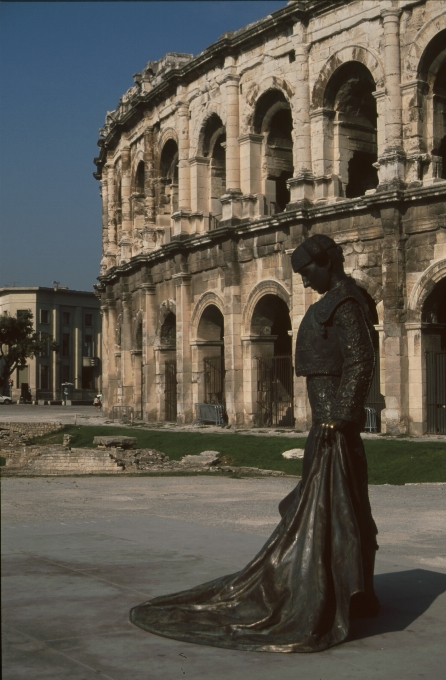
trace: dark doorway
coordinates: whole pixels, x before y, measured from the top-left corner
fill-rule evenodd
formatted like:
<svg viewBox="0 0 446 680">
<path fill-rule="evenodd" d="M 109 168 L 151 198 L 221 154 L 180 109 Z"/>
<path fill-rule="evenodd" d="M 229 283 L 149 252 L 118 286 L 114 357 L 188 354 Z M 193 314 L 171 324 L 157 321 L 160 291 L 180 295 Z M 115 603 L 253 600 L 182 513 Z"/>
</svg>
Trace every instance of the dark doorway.
<svg viewBox="0 0 446 680">
<path fill-rule="evenodd" d="M 268 427 L 274 426 L 287 427 L 292 427 L 294 423 L 293 392 L 293 376 L 291 322 L 288 307 L 284 301 L 276 295 L 268 294 L 261 298 L 255 308 L 252 320 L 252 334 L 257 337 L 258 354 L 256 358 L 257 378 L 257 420 L 259 426 Z"/>
<path fill-rule="evenodd" d="M 165 420 L 168 422 L 176 422 L 177 418 L 177 367 L 175 358 L 170 360 L 166 360 L 165 365 Z"/>
<path fill-rule="evenodd" d="M 374 409 L 376 416 L 376 424 L 377 432 L 381 432 L 382 424 L 382 411 L 385 407 L 385 400 L 380 390 L 380 359 L 379 334 L 377 330 L 373 328 L 372 333 L 372 340 L 375 353 L 375 366 L 369 391 L 366 401 L 365 406 Z M 359 288 L 367 304 L 369 315 L 369 319 L 374 326 L 378 324 L 378 317 L 376 308 L 376 304 L 367 291 L 359 286 Z"/>
</svg>

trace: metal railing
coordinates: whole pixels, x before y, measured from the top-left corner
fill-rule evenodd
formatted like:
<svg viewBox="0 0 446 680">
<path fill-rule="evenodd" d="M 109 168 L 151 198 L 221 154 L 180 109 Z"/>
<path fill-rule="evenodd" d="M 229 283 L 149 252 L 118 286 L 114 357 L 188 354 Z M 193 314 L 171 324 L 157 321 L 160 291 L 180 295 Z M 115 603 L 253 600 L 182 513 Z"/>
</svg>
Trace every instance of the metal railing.
<svg viewBox="0 0 446 680">
<path fill-rule="evenodd" d="M 364 431 L 376 433 L 378 430 L 377 423 L 376 410 L 370 407 L 365 406 L 366 418 L 366 422 L 364 427 Z"/>
<path fill-rule="evenodd" d="M 196 418 L 197 422 L 202 423 L 212 423 L 216 425 L 220 425 L 224 423 L 224 405 L 220 404 L 214 404 L 196 403 Z"/>
</svg>

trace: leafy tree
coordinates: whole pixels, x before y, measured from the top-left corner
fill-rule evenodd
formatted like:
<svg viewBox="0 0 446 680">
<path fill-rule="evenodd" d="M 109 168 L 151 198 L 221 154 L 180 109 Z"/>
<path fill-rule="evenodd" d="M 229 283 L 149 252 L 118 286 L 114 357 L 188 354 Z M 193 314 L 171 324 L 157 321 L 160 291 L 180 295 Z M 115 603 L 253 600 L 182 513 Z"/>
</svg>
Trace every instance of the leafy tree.
<svg viewBox="0 0 446 680">
<path fill-rule="evenodd" d="M 32 358 L 45 350 L 48 339 L 39 339 L 38 335 L 34 330 L 32 320 L 34 315 L 28 310 L 20 313 L 18 317 L 9 315 L 7 312 L 0 315 L 0 392 L 2 392 L 4 387 L 8 382 L 8 379 L 17 367 L 25 366 L 28 358 Z M 56 342 L 51 342 L 50 349 L 57 352 L 59 348 Z"/>
</svg>

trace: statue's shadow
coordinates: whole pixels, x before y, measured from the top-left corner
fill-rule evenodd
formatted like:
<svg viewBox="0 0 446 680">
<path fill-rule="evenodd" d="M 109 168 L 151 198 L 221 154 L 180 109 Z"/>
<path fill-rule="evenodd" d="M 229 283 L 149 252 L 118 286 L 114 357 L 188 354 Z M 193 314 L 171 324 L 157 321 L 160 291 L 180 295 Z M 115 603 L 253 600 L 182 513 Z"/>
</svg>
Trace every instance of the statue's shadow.
<svg viewBox="0 0 446 680">
<path fill-rule="evenodd" d="M 401 631 L 409 627 L 411 623 L 421 616 L 442 593 L 446 591 L 446 574 L 422 569 L 413 569 L 413 570 L 393 572 L 375 575 L 375 589 L 381 605 L 381 612 L 376 618 L 353 620 L 351 624 L 351 639 L 359 639 L 394 631 Z"/>
</svg>

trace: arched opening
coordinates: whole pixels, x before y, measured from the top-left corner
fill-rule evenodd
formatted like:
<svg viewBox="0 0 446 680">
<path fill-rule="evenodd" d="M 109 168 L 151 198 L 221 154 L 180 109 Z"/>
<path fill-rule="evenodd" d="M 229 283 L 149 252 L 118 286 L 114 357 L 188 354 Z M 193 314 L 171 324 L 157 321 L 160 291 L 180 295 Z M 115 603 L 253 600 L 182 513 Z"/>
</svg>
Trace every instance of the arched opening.
<svg viewBox="0 0 446 680">
<path fill-rule="evenodd" d="M 380 389 L 380 355 L 379 334 L 377 330 L 373 329 L 372 334 L 372 338 L 375 354 L 375 367 L 368 395 L 366 401 L 365 406 L 373 409 L 376 415 L 376 424 L 377 432 L 381 432 L 382 424 L 382 411 L 385 407 L 385 401 Z M 375 302 L 368 292 L 360 286 L 358 286 L 366 302 L 369 314 L 369 319 L 374 326 L 378 325 L 379 321 Z"/>
<path fill-rule="evenodd" d="M 366 191 L 375 189 L 378 184 L 378 175 L 374 164 L 377 160 L 377 112 L 376 103 L 373 93 L 376 88 L 375 82 L 369 70 L 360 62 L 354 61 L 341 65 L 329 80 L 325 93 L 324 108 L 333 111 L 330 125 L 333 138 L 332 153 L 333 173 L 339 177 L 339 195 L 352 198 L 364 195 Z"/>
<path fill-rule="evenodd" d="M 203 403 L 225 405 L 225 376 L 224 353 L 224 318 L 217 306 L 210 304 L 204 309 L 198 325 L 197 338 L 199 366 L 203 372 L 202 386 L 200 399 Z"/>
<path fill-rule="evenodd" d="M 135 331 L 135 349 L 138 351 L 142 351 L 143 337 L 143 328 L 142 319 L 138 318 Z"/>
<path fill-rule="evenodd" d="M 255 356 L 257 367 L 257 425 L 262 426 L 294 426 L 293 391 L 293 379 L 291 323 L 288 307 L 282 299 L 272 294 L 267 294 L 260 299 L 255 307 L 251 322 L 251 338 L 255 346 Z"/>
<path fill-rule="evenodd" d="M 177 144 L 173 139 L 169 139 L 164 145 L 160 157 L 160 170 L 158 182 L 156 184 L 157 222 L 159 226 L 170 226 L 171 215 L 178 210 L 178 148 Z"/>
<path fill-rule="evenodd" d="M 264 155 L 265 161 L 263 175 L 264 191 L 267 214 L 273 214 L 284 211 L 290 200 L 290 194 L 287 184 L 287 180 L 293 177 L 293 149 L 292 132 L 293 128 L 291 111 L 289 103 L 281 91 L 272 89 L 264 93 L 257 102 L 254 115 L 253 124 L 255 133 L 264 135 Z"/>
<path fill-rule="evenodd" d="M 424 110 L 423 118 L 425 122 L 424 132 L 426 148 L 432 157 L 432 163 L 431 174 L 434 179 L 446 179 L 446 47 L 446 29 L 438 33 L 430 42 L 426 48 L 420 60 L 418 71 L 419 79 L 427 84 L 427 92 L 423 97 L 422 103 Z"/>
<path fill-rule="evenodd" d="M 225 128 L 219 116 L 213 113 L 207 120 L 204 126 L 201 137 L 202 156 L 209 159 L 209 183 L 208 181 L 210 219 L 219 222 L 221 218 L 222 210 L 222 206 L 220 200 L 226 191 L 226 133 Z"/>
<path fill-rule="evenodd" d="M 164 420 L 167 422 L 176 422 L 177 418 L 177 373 L 176 350 L 176 316 L 173 312 L 169 312 L 166 316 L 160 330 L 160 344 L 161 354 L 164 360 Z"/>
<path fill-rule="evenodd" d="M 442 61 L 435 78 L 433 89 L 433 146 L 432 154 L 440 158 L 441 162 L 441 166 L 438 170 L 438 176 L 442 179 L 446 179 L 446 49 L 441 56 Z M 446 32 L 443 32 L 443 40 L 446 41 Z"/>
<path fill-rule="evenodd" d="M 145 169 L 145 165 L 143 161 L 140 161 L 137 166 L 133 181 L 131 200 L 133 226 L 134 230 L 141 229 L 144 225 L 144 191 Z"/>
<path fill-rule="evenodd" d="M 423 304 L 421 317 L 422 321 L 423 345 L 425 350 L 426 372 L 426 387 L 427 433 L 433 433 L 446 434 L 446 277 L 435 285 Z"/>
</svg>

